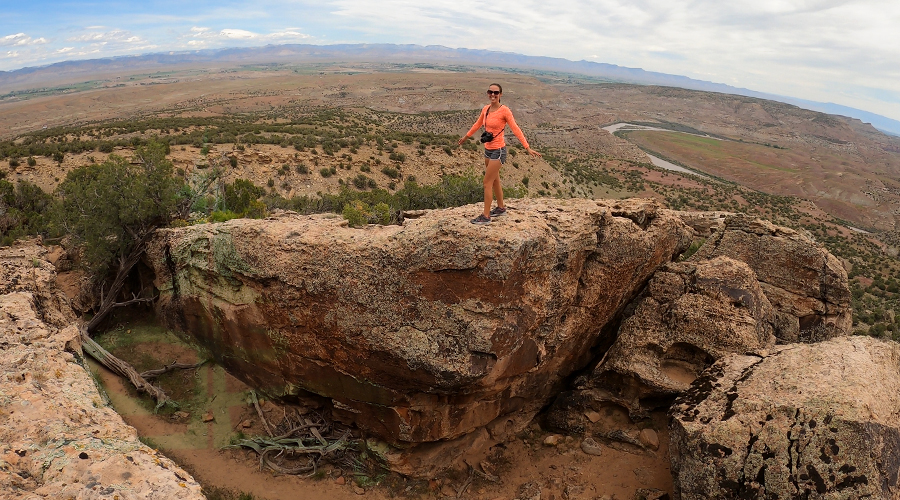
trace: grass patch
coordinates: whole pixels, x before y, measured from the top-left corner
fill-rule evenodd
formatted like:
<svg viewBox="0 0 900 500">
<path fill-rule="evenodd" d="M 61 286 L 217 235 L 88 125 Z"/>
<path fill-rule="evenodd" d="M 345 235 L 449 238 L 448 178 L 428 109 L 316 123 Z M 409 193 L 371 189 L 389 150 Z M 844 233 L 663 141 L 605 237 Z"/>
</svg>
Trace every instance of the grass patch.
<svg viewBox="0 0 900 500">
<path fill-rule="evenodd" d="M 189 343 L 173 332 L 157 324 L 143 320 L 135 323 L 122 323 L 94 339 L 112 354 L 129 363 L 139 372 L 161 368 L 175 361 L 186 363 L 192 363 L 209 359 L 208 355 L 196 346 Z M 172 399 L 176 406 L 167 406 L 159 410 L 160 414 L 167 415 L 179 410 L 197 414 L 204 408 L 206 383 L 202 369 L 178 370 L 164 374 L 151 381 L 158 386 Z M 132 386 L 128 385 L 130 396 L 138 401 L 141 406 L 151 411 L 156 410 L 153 401 L 138 394 Z"/>
</svg>

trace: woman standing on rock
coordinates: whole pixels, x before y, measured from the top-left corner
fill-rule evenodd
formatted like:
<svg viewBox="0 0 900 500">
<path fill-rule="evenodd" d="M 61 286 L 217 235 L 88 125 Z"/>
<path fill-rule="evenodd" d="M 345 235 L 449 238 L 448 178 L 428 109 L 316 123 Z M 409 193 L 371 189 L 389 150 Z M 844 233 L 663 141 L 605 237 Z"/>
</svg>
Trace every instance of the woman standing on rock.
<svg viewBox="0 0 900 500">
<path fill-rule="evenodd" d="M 483 213 L 471 221 L 474 224 L 490 224 L 492 216 L 498 216 L 506 214 L 499 174 L 501 166 L 507 161 L 507 149 L 503 134 L 507 124 L 528 153 L 536 157 L 542 157 L 540 153 L 531 149 L 521 130 L 517 125 L 509 108 L 501 104 L 502 88 L 499 84 L 491 84 L 487 92 L 491 103 L 483 108 L 479 118 L 465 136 L 459 139 L 458 144 L 462 144 L 482 126 L 486 127 L 481 139 L 485 146 L 484 158 L 486 170 L 483 183 L 484 187 L 484 206 Z M 497 196 L 497 207 L 491 210 L 492 198 L 492 192 Z"/>
</svg>

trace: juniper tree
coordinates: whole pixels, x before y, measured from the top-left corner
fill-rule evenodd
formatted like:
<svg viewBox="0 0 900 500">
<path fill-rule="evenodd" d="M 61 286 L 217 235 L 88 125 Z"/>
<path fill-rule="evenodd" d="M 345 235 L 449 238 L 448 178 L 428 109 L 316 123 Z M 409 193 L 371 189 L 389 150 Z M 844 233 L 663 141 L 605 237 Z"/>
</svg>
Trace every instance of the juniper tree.
<svg viewBox="0 0 900 500">
<path fill-rule="evenodd" d="M 60 202 L 56 218 L 63 230 L 71 236 L 76 244 L 82 245 L 85 266 L 100 289 L 102 298 L 100 308 L 86 328 L 91 332 L 116 304 L 118 294 L 129 272 L 139 259 L 152 232 L 169 221 L 175 212 L 178 202 L 177 195 L 181 181 L 173 177 L 173 165 L 166 157 L 169 145 L 156 141 L 137 147 L 131 161 L 113 154 L 104 162 L 74 169 L 58 187 Z"/>
</svg>

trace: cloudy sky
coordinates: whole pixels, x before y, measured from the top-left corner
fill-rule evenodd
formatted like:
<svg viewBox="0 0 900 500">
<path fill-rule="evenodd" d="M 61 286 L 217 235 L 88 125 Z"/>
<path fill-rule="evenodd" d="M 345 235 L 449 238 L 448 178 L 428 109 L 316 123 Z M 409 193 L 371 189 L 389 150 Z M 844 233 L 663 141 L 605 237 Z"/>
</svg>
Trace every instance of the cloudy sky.
<svg viewBox="0 0 900 500">
<path fill-rule="evenodd" d="M 458 0 L 258 0 L 251 3 L 226 0 L 145 0 L 141 2 L 98 0 L 2 0 L 0 7 L 0 71 L 70 60 L 155 52 L 288 43 L 397 43 L 483 49 L 608 63 L 679 75 L 777 94 L 851 106 L 900 120 L 900 2 L 893 0 L 574 0 L 570 1 L 520 0 L 515 2 Z"/>
</svg>

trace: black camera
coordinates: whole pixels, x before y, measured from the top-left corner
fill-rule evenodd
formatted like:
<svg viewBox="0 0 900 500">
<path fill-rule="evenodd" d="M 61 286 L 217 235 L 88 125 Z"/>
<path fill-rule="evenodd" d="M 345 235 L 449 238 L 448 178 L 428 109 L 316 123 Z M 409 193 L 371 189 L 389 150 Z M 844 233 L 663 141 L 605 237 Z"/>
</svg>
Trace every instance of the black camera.
<svg viewBox="0 0 900 500">
<path fill-rule="evenodd" d="M 488 131 L 484 131 L 481 136 L 480 138 L 480 142 L 482 143 L 486 143 L 490 142 L 494 140 L 494 134 Z"/>
</svg>

